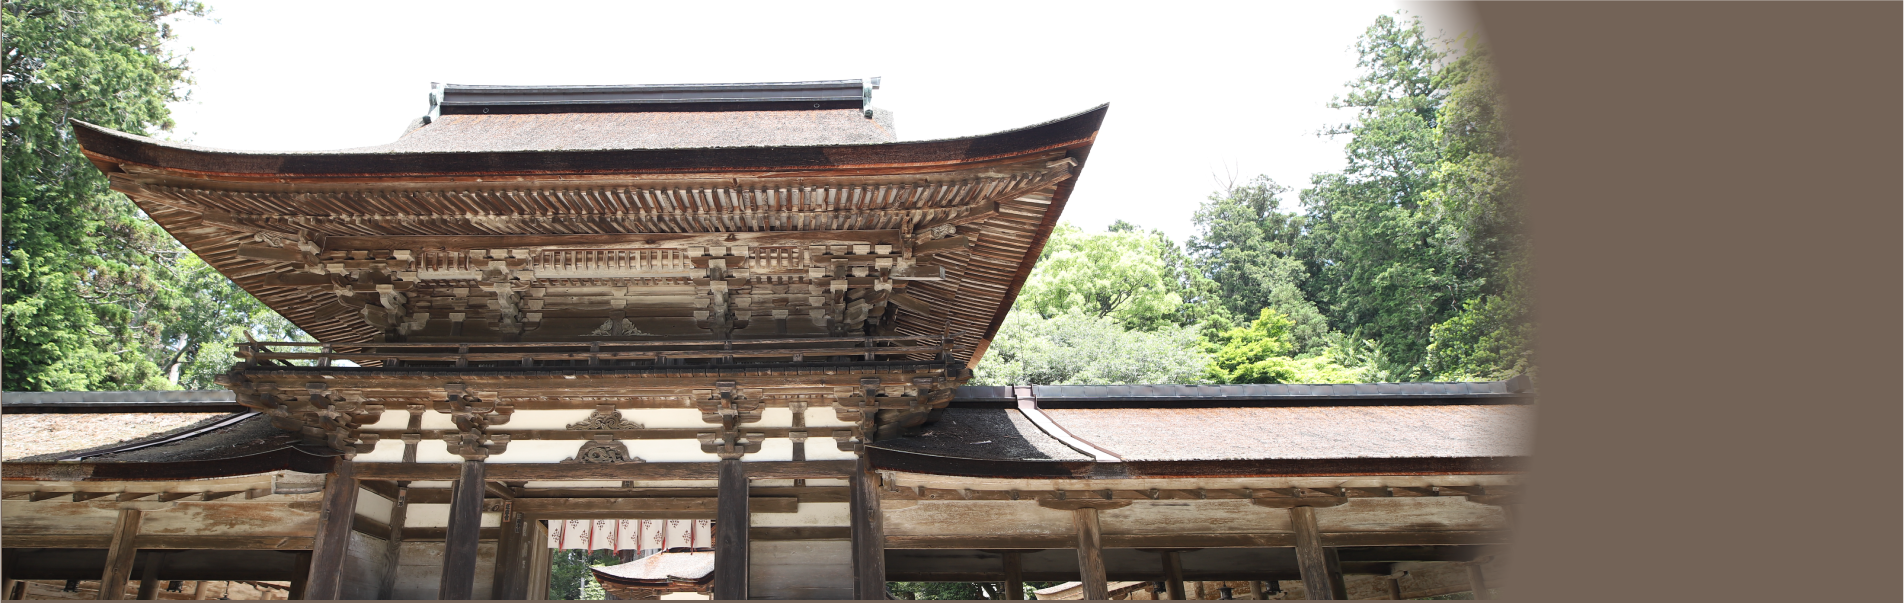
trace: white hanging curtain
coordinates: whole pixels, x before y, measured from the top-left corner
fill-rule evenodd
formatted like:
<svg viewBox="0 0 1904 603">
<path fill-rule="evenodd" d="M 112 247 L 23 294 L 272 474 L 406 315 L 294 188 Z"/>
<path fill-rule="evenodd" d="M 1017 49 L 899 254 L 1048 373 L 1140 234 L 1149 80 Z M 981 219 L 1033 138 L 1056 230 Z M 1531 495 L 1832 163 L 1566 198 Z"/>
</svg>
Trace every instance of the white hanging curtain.
<svg viewBox="0 0 1904 603">
<path fill-rule="evenodd" d="M 550 521 L 548 547 L 556 549 L 600 550 L 703 549 L 712 549 L 712 520 L 591 520 L 571 519 Z"/>
</svg>

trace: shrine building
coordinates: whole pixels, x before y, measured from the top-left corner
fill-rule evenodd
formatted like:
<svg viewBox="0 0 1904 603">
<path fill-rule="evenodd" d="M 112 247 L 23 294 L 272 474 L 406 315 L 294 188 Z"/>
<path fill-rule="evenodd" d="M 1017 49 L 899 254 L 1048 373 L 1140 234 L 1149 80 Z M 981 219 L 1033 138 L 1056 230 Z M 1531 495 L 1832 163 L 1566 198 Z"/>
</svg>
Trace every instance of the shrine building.
<svg viewBox="0 0 1904 603">
<path fill-rule="evenodd" d="M 74 421 L 158 413 L 203 413 L 203 420 L 107 445 L 49 452 L 0 464 L 0 541 L 6 598 L 58 598 L 48 581 L 92 581 L 94 599 L 173 598 L 160 585 L 194 581 L 284 583 L 291 599 L 545 599 L 555 549 L 640 550 L 630 562 L 593 571 L 610 596 L 631 599 L 701 591 L 719 599 L 887 599 L 887 581 L 998 582 L 1003 599 L 1022 599 L 1024 581 L 1073 582 L 1037 591 L 1058 599 L 1236 597 L 1399 598 L 1472 590 L 1482 597 L 1505 576 L 1535 394 L 1526 381 L 1323 385 L 965 386 L 1016 298 L 1083 172 L 1108 106 L 1005 132 L 942 140 L 899 141 L 892 113 L 873 107 L 877 78 L 820 82 L 613 86 L 434 86 L 428 111 L 391 144 L 324 152 L 235 152 L 156 140 L 75 122 L 85 155 L 170 235 L 317 341 L 246 343 L 218 391 L 5 393 L 0 412 Z"/>
</svg>

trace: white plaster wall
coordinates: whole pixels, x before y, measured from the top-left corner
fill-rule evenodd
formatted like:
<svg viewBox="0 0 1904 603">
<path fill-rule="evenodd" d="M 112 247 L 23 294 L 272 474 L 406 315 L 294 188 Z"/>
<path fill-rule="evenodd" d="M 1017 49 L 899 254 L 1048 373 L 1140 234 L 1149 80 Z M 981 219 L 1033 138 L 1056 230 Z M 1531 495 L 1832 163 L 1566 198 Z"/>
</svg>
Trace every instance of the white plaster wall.
<svg viewBox="0 0 1904 603">
<path fill-rule="evenodd" d="M 380 495 L 361 488 L 360 487 L 357 499 L 355 510 L 357 514 L 383 523 L 388 524 L 394 503 Z"/>
<path fill-rule="evenodd" d="M 405 444 L 399 439 L 380 439 L 370 453 L 360 453 L 355 458 L 355 462 L 401 462 Z M 388 429 L 402 429 L 405 424 L 399 424 Z"/>
<path fill-rule="evenodd" d="M 756 527 L 834 527 L 850 525 L 850 503 L 800 503 L 797 513 L 751 513 L 750 525 Z"/>
<path fill-rule="evenodd" d="M 448 528 L 451 504 L 412 504 L 407 508 L 405 524 L 406 528 Z M 479 527 L 501 527 L 500 512 L 487 512 L 482 514 L 482 520 Z"/>
</svg>

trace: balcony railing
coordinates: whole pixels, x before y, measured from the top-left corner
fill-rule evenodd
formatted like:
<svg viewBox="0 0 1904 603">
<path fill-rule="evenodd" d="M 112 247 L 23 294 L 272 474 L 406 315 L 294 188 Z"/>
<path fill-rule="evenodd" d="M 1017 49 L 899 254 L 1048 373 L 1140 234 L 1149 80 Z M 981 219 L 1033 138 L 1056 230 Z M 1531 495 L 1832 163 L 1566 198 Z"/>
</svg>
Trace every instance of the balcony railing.
<svg viewBox="0 0 1904 603">
<path fill-rule="evenodd" d="M 915 362 L 949 362 L 955 334 L 936 335 L 667 341 L 446 343 L 370 343 L 252 342 L 239 345 L 236 354 L 246 369 L 280 366 L 348 367 L 334 363 L 345 360 L 358 366 L 425 368 L 502 367 L 616 367 L 803 363 L 846 363 L 901 360 Z"/>
</svg>

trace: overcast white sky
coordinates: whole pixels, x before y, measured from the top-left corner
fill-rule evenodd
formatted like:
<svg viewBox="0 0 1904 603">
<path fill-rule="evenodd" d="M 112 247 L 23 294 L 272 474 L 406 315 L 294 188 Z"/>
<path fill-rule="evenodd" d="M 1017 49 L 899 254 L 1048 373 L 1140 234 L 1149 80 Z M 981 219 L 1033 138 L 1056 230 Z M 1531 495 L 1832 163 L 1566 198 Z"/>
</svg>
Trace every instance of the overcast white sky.
<svg viewBox="0 0 1904 603">
<path fill-rule="evenodd" d="M 1215 188 L 1214 174 L 1267 175 L 1294 189 L 1306 185 L 1311 174 L 1340 169 L 1342 141 L 1318 137 L 1316 131 L 1351 116 L 1325 106 L 1356 74 L 1353 41 L 1378 15 L 1405 8 L 1448 37 L 1476 28 L 1462 5 L 1407 2 L 1169 3 L 1170 10 L 1116 10 L 1108 3 L 735 3 L 330 1 L 322 3 L 209 0 L 214 20 L 188 20 L 177 27 L 196 76 L 191 99 L 174 107 L 178 128 L 168 137 L 213 147 L 248 150 L 314 150 L 373 145 L 394 140 L 411 120 L 425 112 L 430 82 L 469 84 L 612 84 L 791 81 L 884 77 L 873 104 L 893 111 L 902 141 L 963 136 L 1027 126 L 1110 103 L 1111 109 L 1064 219 L 1093 230 L 1120 219 L 1163 230 L 1180 240 L 1194 234 L 1191 213 Z"/>
</svg>

